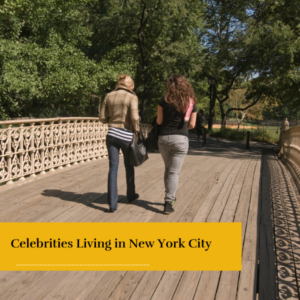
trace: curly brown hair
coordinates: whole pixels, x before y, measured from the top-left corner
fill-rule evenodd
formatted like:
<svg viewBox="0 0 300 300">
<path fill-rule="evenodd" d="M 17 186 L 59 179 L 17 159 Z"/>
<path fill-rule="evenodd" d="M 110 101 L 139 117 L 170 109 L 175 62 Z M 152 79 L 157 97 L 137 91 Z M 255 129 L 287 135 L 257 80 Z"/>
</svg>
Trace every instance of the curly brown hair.
<svg viewBox="0 0 300 300">
<path fill-rule="evenodd" d="M 185 77 L 181 75 L 173 75 L 167 79 L 167 93 L 164 98 L 166 102 L 172 104 L 176 110 L 177 111 L 185 114 L 189 103 L 189 99 L 191 98 L 196 102 L 197 100 L 195 96 L 194 90 L 191 84 L 187 81 Z"/>
</svg>

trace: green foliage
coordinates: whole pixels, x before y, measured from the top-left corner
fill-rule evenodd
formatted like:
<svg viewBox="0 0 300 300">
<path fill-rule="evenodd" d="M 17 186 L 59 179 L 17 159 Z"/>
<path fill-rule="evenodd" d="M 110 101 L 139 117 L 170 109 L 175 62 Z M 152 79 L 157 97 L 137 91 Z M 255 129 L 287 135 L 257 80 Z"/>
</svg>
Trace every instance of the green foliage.
<svg viewBox="0 0 300 300">
<path fill-rule="evenodd" d="M 108 53 L 112 52 L 121 45 L 130 45 L 132 49 L 128 48 L 127 57 L 133 58 L 132 64 L 135 61 L 135 73 L 133 69 L 129 74 L 133 74 L 139 99 L 143 99 L 145 89 L 148 89 L 147 118 L 150 121 L 156 113 L 158 100 L 165 94 L 166 88 L 165 83 L 167 78 L 173 74 L 180 73 L 187 77 L 195 87 L 196 93 L 200 83 L 196 79 L 195 75 L 202 66 L 202 48 L 199 43 L 199 39 L 197 31 L 202 25 L 203 5 L 198 1 L 129 1 L 107 1 L 99 0 L 90 6 L 91 24 L 94 33 L 92 37 L 93 44 L 88 54 L 102 64 L 103 58 L 108 63 L 104 65 L 109 65 Z M 141 25 L 141 17 L 146 18 L 149 12 L 150 16 L 141 33 L 145 57 L 143 58 L 140 50 L 138 32 Z M 110 63 L 115 66 L 114 59 L 110 59 Z M 126 53 L 122 53 L 122 57 L 126 57 Z M 142 14 L 145 7 L 145 15 Z"/>
<path fill-rule="evenodd" d="M 42 47 L 34 43 L 25 42 L 21 43 L 7 40 L 0 41 L 1 80 L 0 88 L 1 102 L 1 106 L 4 110 L 1 117 L 4 118 L 20 116 L 33 116 L 78 115 L 85 115 L 85 111 L 90 105 L 91 97 L 88 95 L 92 92 L 97 93 L 98 89 L 97 74 L 97 68 L 96 64 L 86 58 L 83 53 L 71 45 L 61 45 L 60 37 L 54 34 L 49 38 L 46 48 Z"/>
<path fill-rule="evenodd" d="M 261 102 L 268 98 L 269 110 L 264 115 L 284 116 L 285 112 L 290 114 L 299 108 L 300 56 L 300 5 L 297 1 L 277 0 L 202 0 L 50 0 L 1 0 L 0 5 L 0 119 L 7 119 L 20 116 L 48 117 L 60 115 L 65 116 L 96 115 L 98 98 L 114 88 L 119 74 L 130 74 L 134 79 L 136 92 L 145 109 L 142 113 L 149 122 L 156 113 L 158 100 L 166 93 L 165 81 L 168 77 L 177 73 L 184 75 L 193 85 L 198 99 L 197 107 L 208 111 L 209 97 L 208 76 L 213 75 L 217 78 L 216 95 L 223 102 L 216 109 L 216 114 L 222 114 L 232 107 L 228 100 L 229 91 L 236 87 L 245 89 L 245 106 L 257 99 Z"/>
<path fill-rule="evenodd" d="M 247 137 L 247 131 L 243 131 L 241 130 L 239 131 L 235 129 L 221 128 L 223 129 L 218 130 L 216 129 L 212 130 L 209 134 L 209 136 L 213 137 L 217 137 L 230 139 L 237 140 L 242 140 L 246 141 Z M 251 131 L 250 134 L 250 141 L 263 142 L 269 142 L 271 143 L 278 142 L 277 138 L 273 136 L 267 131 L 260 128 Z"/>
<path fill-rule="evenodd" d="M 84 0 L 62 1 L 57 0 L 53 1 L 41 0 L 36 1 L 16 0 L 14 1 L 5 1 L 0 11 L 0 119 L 6 119 L 23 116 L 45 117 L 64 116 L 74 116 L 97 115 L 97 109 L 98 103 L 93 95 L 99 96 L 102 91 L 104 93 L 106 87 L 116 81 L 118 74 L 124 72 L 134 74 L 135 65 L 132 58 L 121 54 L 131 50 L 131 45 L 122 45 L 105 56 L 100 64 L 88 58 L 83 51 L 90 45 L 91 29 L 87 26 L 88 12 L 84 7 L 91 2 Z"/>
</svg>

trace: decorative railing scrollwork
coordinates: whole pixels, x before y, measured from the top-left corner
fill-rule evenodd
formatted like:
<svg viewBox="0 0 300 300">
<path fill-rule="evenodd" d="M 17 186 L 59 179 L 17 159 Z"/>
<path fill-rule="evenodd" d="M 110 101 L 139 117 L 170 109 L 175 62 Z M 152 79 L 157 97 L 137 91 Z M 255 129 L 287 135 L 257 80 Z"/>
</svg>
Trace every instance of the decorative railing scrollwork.
<svg viewBox="0 0 300 300">
<path fill-rule="evenodd" d="M 29 176 L 36 176 L 36 174 L 44 174 L 48 170 L 53 171 L 57 168 L 61 168 L 75 164 L 97 159 L 107 157 L 107 151 L 105 142 L 108 126 L 100 122 L 98 118 L 72 118 L 31 119 L 25 120 L 0 121 L 0 125 L 7 128 L 0 129 L 0 183 L 11 183 L 16 179 L 22 180 Z M 152 126 L 145 124 L 141 124 L 141 130 L 146 138 Z"/>
<path fill-rule="evenodd" d="M 281 129 L 279 145 L 280 152 L 280 156 L 282 160 L 287 166 L 294 178 L 299 190 L 300 190 L 300 126 L 295 126 L 289 129 L 289 124 L 287 118 L 283 124 Z"/>
</svg>

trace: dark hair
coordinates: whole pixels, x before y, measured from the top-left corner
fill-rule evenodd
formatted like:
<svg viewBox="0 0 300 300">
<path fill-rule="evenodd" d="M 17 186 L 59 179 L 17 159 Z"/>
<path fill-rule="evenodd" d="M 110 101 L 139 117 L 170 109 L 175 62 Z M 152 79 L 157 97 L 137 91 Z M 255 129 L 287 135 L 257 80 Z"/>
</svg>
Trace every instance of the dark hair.
<svg viewBox="0 0 300 300">
<path fill-rule="evenodd" d="M 199 113 L 202 113 L 203 115 L 204 112 L 202 108 L 201 110 L 200 108 Z"/>
<path fill-rule="evenodd" d="M 166 102 L 172 104 L 176 110 L 177 111 L 185 114 L 189 103 L 189 99 L 192 98 L 195 103 L 196 99 L 194 91 L 192 85 L 188 82 L 184 76 L 180 75 L 173 75 L 173 76 L 167 79 L 167 93 L 164 98 Z"/>
</svg>

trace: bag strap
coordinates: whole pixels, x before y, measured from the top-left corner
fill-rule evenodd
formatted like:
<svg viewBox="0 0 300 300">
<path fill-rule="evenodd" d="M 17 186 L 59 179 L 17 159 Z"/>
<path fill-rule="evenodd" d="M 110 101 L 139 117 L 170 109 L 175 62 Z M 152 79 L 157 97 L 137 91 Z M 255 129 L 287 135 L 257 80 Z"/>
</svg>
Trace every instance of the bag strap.
<svg viewBox="0 0 300 300">
<path fill-rule="evenodd" d="M 185 122 L 188 122 L 190 118 L 191 113 L 193 109 L 194 104 L 194 100 L 191 98 L 189 98 L 189 103 L 186 109 L 186 113 L 184 119 Z"/>
</svg>

